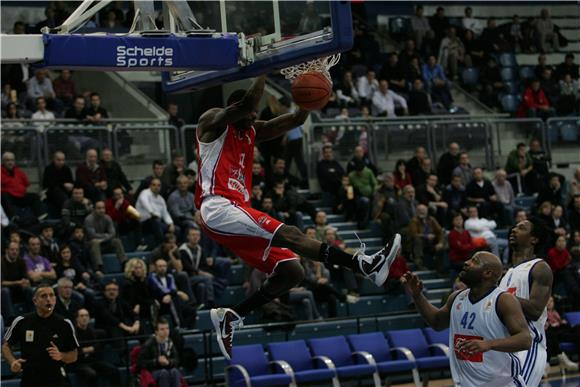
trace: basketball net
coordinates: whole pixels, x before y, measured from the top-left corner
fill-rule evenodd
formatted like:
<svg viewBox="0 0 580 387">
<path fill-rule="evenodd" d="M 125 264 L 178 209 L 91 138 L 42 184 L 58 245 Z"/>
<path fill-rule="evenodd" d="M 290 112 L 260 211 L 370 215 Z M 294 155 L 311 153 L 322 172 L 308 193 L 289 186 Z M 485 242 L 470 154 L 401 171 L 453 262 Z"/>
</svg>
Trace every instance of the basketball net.
<svg viewBox="0 0 580 387">
<path fill-rule="evenodd" d="M 300 75 L 304 73 L 311 72 L 318 72 L 323 74 L 332 85 L 331 75 L 330 77 L 329 69 L 338 63 L 340 59 L 341 54 L 339 53 L 334 55 L 325 57 L 317 58 L 313 60 L 296 65 L 285 68 L 279 71 L 285 76 L 285 78 L 291 81 Z"/>
</svg>

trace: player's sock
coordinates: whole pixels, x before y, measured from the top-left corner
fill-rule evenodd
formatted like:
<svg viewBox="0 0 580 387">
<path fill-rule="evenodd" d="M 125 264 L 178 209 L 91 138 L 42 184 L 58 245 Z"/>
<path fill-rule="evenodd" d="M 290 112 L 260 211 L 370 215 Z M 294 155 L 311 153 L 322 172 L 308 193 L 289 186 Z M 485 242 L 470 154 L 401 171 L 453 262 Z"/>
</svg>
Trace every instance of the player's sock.
<svg viewBox="0 0 580 387">
<path fill-rule="evenodd" d="M 243 301 L 231 308 L 242 317 L 246 316 L 250 312 L 266 304 L 275 298 L 268 294 L 261 288 L 253 294 Z"/>
<path fill-rule="evenodd" d="M 320 249 L 318 259 L 319 261 L 327 264 L 336 265 L 349 268 L 352 270 L 357 270 L 358 266 L 352 254 L 347 253 L 339 248 L 322 243 Z"/>
</svg>

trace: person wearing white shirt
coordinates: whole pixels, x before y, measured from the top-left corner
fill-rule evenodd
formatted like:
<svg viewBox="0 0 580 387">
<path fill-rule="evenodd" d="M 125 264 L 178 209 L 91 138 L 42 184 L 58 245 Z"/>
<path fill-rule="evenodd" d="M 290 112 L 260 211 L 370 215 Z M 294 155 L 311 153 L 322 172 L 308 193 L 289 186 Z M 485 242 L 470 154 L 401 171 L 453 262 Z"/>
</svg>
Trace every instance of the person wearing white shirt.
<svg viewBox="0 0 580 387">
<path fill-rule="evenodd" d="M 368 101 L 372 100 L 373 95 L 375 91 L 379 89 L 379 84 L 374 71 L 368 70 L 366 75 L 358 78 L 357 83 L 357 87 L 358 93 L 360 98 Z"/>
<path fill-rule="evenodd" d="M 388 81 L 382 79 L 379 84 L 379 89 L 373 94 L 372 105 L 374 115 L 385 115 L 388 117 L 396 117 L 395 110 L 395 105 L 396 103 L 404 109 L 404 115 L 408 115 L 407 104 L 406 100 L 401 96 L 389 89 Z"/>
<path fill-rule="evenodd" d="M 50 125 L 50 121 L 54 121 L 55 117 L 54 113 L 48 110 L 47 109 L 47 100 L 43 97 L 38 97 L 36 100 L 37 111 L 34 112 L 31 117 L 35 122 L 34 124 L 37 126 L 42 126 Z"/>
<path fill-rule="evenodd" d="M 464 11 L 464 15 L 465 15 L 462 19 L 462 24 L 464 29 L 473 31 L 476 36 L 480 36 L 483 30 L 483 26 L 481 22 L 473 17 L 472 14 L 472 8 L 470 7 L 466 7 Z"/>
<path fill-rule="evenodd" d="M 468 209 L 468 218 L 465 222 L 464 227 L 470 234 L 474 238 L 484 238 L 492 253 L 501 258 L 499 251 L 500 246 L 504 247 L 507 246 L 507 240 L 503 239 L 498 239 L 496 235 L 492 230 L 496 229 L 497 225 L 495 221 L 483 218 L 479 218 L 478 209 L 474 206 L 470 206 Z M 505 253 L 503 258 L 506 258 Z"/>
<path fill-rule="evenodd" d="M 143 225 L 144 232 L 153 232 L 156 241 L 159 245 L 163 240 L 165 232 L 179 234 L 169 212 L 164 198 L 160 195 L 161 187 L 161 181 L 157 178 L 152 178 L 149 188 L 142 191 L 139 196 L 136 204 L 136 208 L 140 215 L 140 220 Z"/>
</svg>

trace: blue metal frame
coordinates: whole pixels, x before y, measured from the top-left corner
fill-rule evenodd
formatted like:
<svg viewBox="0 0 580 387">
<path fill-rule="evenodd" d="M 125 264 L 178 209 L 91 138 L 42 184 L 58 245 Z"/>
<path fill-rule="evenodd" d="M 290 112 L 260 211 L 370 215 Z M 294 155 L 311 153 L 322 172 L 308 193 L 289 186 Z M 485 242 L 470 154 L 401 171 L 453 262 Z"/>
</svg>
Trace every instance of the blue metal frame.
<svg viewBox="0 0 580 387">
<path fill-rule="evenodd" d="M 163 85 L 163 90 L 168 93 L 185 92 L 192 90 L 205 88 L 246 78 L 254 77 L 273 70 L 277 70 L 320 57 L 350 50 L 353 44 L 352 14 L 349 1 L 331 1 L 330 5 L 333 39 L 321 43 L 317 42 L 305 47 L 284 47 L 277 49 L 276 53 L 243 67 L 238 67 L 225 70 L 207 72 L 199 74 L 187 79 L 181 79 L 172 81 L 169 73 L 162 73 Z"/>
</svg>

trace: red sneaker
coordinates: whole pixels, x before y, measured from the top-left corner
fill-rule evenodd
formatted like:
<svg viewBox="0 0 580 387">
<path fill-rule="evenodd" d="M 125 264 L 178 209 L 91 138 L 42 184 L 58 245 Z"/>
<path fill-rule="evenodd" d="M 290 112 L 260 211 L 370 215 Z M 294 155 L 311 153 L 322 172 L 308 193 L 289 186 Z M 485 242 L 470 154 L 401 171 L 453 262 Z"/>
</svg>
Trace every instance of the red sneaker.
<svg viewBox="0 0 580 387">
<path fill-rule="evenodd" d="M 234 332 L 237 328 L 241 328 L 243 325 L 243 320 L 234 310 L 227 308 L 217 308 L 209 310 L 212 323 L 216 332 L 216 336 L 219 347 L 223 355 L 227 360 L 231 360 L 231 355 L 233 343 Z"/>
</svg>

